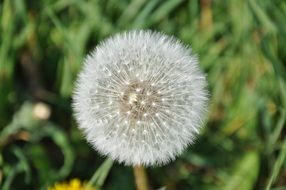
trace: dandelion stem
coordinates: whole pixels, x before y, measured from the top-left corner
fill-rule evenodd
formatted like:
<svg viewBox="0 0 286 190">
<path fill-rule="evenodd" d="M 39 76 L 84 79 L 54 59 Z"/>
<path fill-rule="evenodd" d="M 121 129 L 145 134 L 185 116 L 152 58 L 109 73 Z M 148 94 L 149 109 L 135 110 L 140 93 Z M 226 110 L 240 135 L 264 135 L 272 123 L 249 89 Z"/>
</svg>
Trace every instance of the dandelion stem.
<svg viewBox="0 0 286 190">
<path fill-rule="evenodd" d="M 201 3 L 201 28 L 204 29 L 212 29 L 213 21 L 212 15 L 212 11 L 211 4 L 212 4 L 211 0 L 202 0 L 200 1 Z"/>
<path fill-rule="evenodd" d="M 147 190 L 149 189 L 148 185 L 148 181 L 145 169 L 141 166 L 137 165 L 133 167 L 133 169 L 137 190 Z"/>
</svg>

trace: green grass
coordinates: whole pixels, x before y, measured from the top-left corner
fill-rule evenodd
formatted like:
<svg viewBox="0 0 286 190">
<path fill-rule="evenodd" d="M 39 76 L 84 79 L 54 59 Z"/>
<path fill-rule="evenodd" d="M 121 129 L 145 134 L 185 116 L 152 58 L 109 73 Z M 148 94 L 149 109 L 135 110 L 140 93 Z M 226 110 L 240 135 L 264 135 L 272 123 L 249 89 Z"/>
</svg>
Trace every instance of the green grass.
<svg viewBox="0 0 286 190">
<path fill-rule="evenodd" d="M 285 175 L 286 171 L 285 111 L 286 105 L 286 28 L 285 24 L 286 12 L 286 1 L 249 0 L 243 1 L 229 1 L 223 0 L 213 1 L 209 8 L 207 1 L 183 0 L 133 0 L 80 1 L 74 0 L 49 0 L 39 1 L 5 0 L 0 2 L 0 189 L 6 190 L 21 189 L 45 189 L 57 181 L 63 181 L 78 177 L 85 182 L 91 179 L 95 171 L 96 184 L 104 189 L 135 189 L 132 168 L 115 163 L 108 174 L 110 165 L 105 166 L 107 162 L 87 144 L 78 129 L 72 115 L 71 104 L 71 96 L 75 78 L 81 67 L 84 56 L 103 39 L 118 32 L 133 29 L 153 29 L 175 36 L 192 47 L 199 56 L 201 67 L 207 73 L 211 100 L 209 104 L 210 110 L 207 124 L 196 143 L 175 161 L 163 167 L 146 169 L 152 189 L 165 186 L 169 189 L 237 190 L 286 189 Z M 34 113 L 35 105 L 43 101 L 51 112 L 49 119 L 37 119 Z"/>
</svg>

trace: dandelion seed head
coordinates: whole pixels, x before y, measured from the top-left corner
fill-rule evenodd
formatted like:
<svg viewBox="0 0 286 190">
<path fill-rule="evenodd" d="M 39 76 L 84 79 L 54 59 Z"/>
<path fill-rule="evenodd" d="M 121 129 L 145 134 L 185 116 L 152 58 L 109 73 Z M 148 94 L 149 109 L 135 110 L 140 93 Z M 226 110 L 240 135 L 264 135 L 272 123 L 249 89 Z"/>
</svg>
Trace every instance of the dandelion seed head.
<svg viewBox="0 0 286 190">
<path fill-rule="evenodd" d="M 109 38 L 99 45 L 86 57 L 83 68 L 78 77 L 73 98 L 73 106 L 79 127 L 85 134 L 88 141 L 97 150 L 102 154 L 127 165 L 145 165 L 145 166 L 166 164 L 172 160 L 194 141 L 203 124 L 206 113 L 206 105 L 208 98 L 206 89 L 206 81 L 205 76 L 199 68 L 197 59 L 190 49 L 174 38 L 160 33 L 149 31 L 132 31 L 119 34 Z"/>
</svg>

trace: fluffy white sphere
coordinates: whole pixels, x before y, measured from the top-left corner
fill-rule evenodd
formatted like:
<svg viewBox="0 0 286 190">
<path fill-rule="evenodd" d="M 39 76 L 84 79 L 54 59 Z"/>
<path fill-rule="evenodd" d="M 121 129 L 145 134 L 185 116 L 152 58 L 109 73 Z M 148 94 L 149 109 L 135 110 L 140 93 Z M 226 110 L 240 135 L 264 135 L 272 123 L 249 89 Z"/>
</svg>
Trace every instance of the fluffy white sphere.
<svg viewBox="0 0 286 190">
<path fill-rule="evenodd" d="M 89 143 L 102 154 L 127 165 L 160 165 L 165 164 L 172 160 L 184 150 L 188 145 L 192 143 L 202 127 L 206 109 L 207 96 L 205 76 L 199 68 L 197 58 L 190 49 L 172 37 L 157 32 L 147 31 L 132 31 L 116 35 L 107 39 L 95 48 L 85 60 L 83 68 L 78 77 L 73 98 L 73 106 L 79 127 L 84 133 Z"/>
</svg>

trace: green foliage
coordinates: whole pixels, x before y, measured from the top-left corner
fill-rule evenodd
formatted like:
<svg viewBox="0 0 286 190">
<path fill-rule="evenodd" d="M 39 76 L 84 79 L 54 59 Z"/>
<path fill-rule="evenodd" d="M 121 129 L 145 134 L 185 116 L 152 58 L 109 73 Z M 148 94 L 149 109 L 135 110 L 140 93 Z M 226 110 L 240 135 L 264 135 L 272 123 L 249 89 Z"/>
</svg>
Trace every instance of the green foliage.
<svg viewBox="0 0 286 190">
<path fill-rule="evenodd" d="M 39 1 L 5 0 L 0 2 L 0 189 L 6 190 L 15 189 L 45 189 L 56 181 L 67 180 L 75 177 L 87 181 L 93 176 L 92 183 L 104 189 L 134 189 L 134 181 L 131 168 L 116 164 L 111 168 L 112 163 L 101 158 L 86 142 L 77 128 L 72 115 L 70 100 L 75 78 L 82 64 L 84 56 L 103 39 L 117 32 L 133 29 L 148 29 L 158 30 L 177 37 L 190 46 L 199 56 L 202 68 L 207 72 L 211 99 L 208 121 L 197 142 L 175 161 L 164 167 L 146 169 L 153 189 L 165 186 L 169 189 L 200 189 L 213 190 L 218 189 L 231 190 L 242 189 L 246 190 L 257 189 L 286 189 L 285 177 L 286 169 L 285 159 L 286 153 L 285 129 L 286 97 L 286 28 L 285 24 L 286 12 L 286 1 L 268 1 L 262 0 L 228 1 L 223 0 L 215 1 L 210 5 L 208 0 L 164 0 L 121 0 L 89 0 L 80 1 L 74 0 L 51 0 Z M 42 117 L 36 109 L 40 102 L 45 102 L 43 109 L 52 114 Z"/>
</svg>

